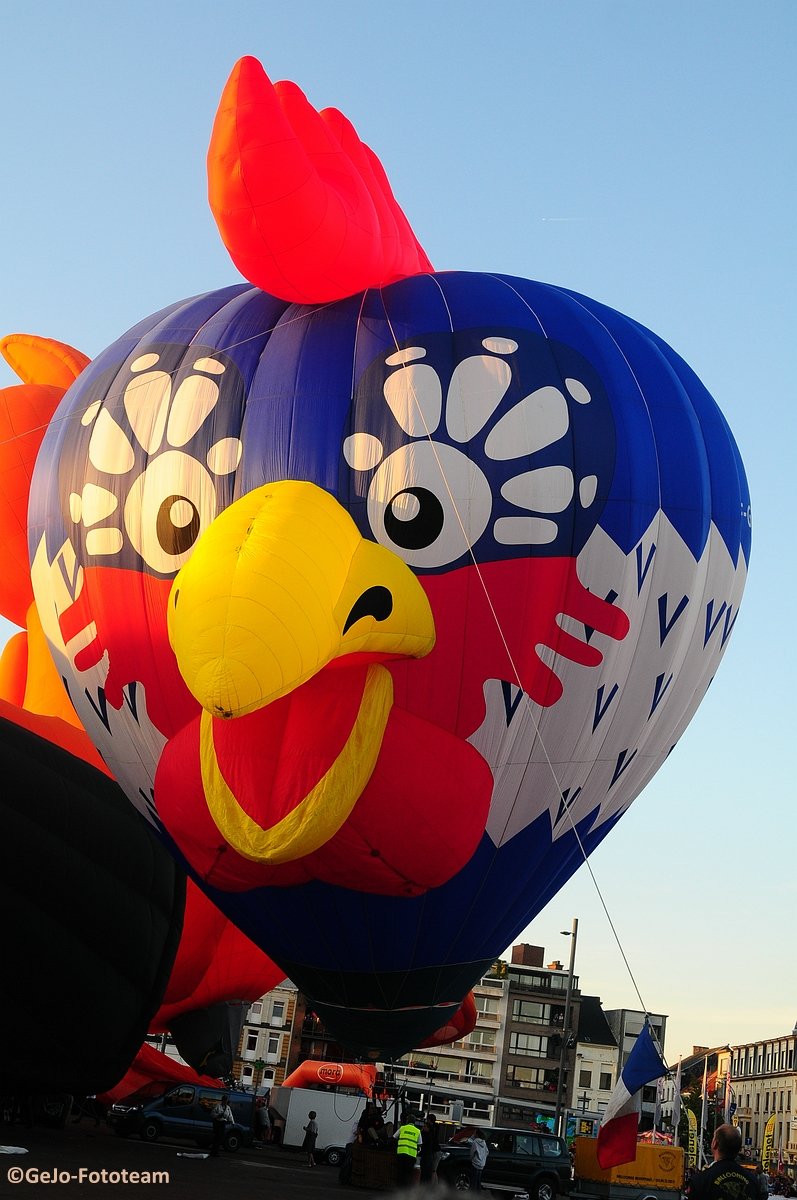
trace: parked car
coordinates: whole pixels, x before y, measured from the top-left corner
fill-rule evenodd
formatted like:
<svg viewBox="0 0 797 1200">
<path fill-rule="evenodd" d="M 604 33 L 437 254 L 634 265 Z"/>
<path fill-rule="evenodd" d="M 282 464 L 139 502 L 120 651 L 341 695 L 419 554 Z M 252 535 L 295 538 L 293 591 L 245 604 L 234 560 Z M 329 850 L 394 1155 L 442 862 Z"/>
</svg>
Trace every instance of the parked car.
<svg viewBox="0 0 797 1200">
<path fill-rule="evenodd" d="M 482 1188 L 498 1195 L 514 1196 L 526 1191 L 532 1200 L 554 1200 L 558 1195 L 567 1196 L 570 1190 L 571 1160 L 565 1140 L 552 1134 L 512 1129 L 487 1128 L 482 1130 L 490 1152 L 482 1176 Z M 470 1190 L 470 1147 L 467 1141 L 467 1130 L 442 1147 L 442 1158 L 438 1168 L 438 1178 L 458 1190 Z"/>
<path fill-rule="evenodd" d="M 226 1131 L 224 1149 L 235 1152 L 240 1146 L 251 1144 L 253 1138 L 255 1097 L 251 1094 L 193 1085 L 159 1086 L 150 1084 L 121 1103 L 113 1104 L 107 1116 L 108 1124 L 121 1136 L 139 1135 L 145 1141 L 155 1141 L 161 1137 L 192 1140 L 202 1147 L 212 1144 L 212 1110 L 222 1095 L 228 1095 L 235 1123 Z"/>
</svg>

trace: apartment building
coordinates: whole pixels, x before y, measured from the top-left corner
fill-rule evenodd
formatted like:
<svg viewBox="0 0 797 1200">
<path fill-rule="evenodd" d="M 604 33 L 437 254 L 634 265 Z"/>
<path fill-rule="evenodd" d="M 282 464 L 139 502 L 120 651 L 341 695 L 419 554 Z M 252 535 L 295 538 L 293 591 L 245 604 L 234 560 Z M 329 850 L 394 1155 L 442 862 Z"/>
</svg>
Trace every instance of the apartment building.
<svg viewBox="0 0 797 1200">
<path fill-rule="evenodd" d="M 796 1026 L 792 1033 L 729 1048 L 731 1085 L 735 1107 L 733 1121 L 741 1127 L 744 1146 L 756 1154 L 761 1153 L 765 1127 L 774 1118 L 773 1140 L 774 1156 L 782 1155 L 784 1164 L 797 1165 L 797 1075 L 795 1059 Z"/>
<path fill-rule="evenodd" d="M 565 1014 L 569 974 L 557 960 L 544 967 L 544 948 L 520 943 L 512 948 L 511 962 L 500 966 L 505 986 L 505 1016 L 501 1030 L 496 1123 L 502 1126 L 522 1128 L 537 1122 L 552 1126 L 555 1115 L 560 1066 L 564 1049 L 565 1081 L 572 1078 L 572 1068 L 575 1061 L 575 1031 L 578 1027 L 581 1003 L 577 976 L 572 981 L 571 1006 L 566 1029 Z M 562 1101 L 568 1094 L 566 1081 Z"/>
<path fill-rule="evenodd" d="M 237 1054 L 233 1067 L 233 1074 L 245 1088 L 265 1089 L 281 1084 L 287 1073 L 298 995 L 295 985 L 286 980 L 258 1000 L 250 1004 L 245 1015 Z"/>
</svg>

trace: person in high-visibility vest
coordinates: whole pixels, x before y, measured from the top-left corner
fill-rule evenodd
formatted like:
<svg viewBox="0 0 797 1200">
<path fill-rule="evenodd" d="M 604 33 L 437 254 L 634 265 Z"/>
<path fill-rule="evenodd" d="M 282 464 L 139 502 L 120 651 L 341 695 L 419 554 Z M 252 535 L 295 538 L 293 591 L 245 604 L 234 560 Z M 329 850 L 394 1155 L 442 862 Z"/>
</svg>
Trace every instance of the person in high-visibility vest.
<svg viewBox="0 0 797 1200">
<path fill-rule="evenodd" d="M 397 1139 L 396 1151 L 397 1155 L 397 1180 L 399 1188 L 405 1188 L 413 1185 L 416 1165 L 420 1161 L 419 1157 L 422 1144 L 422 1140 L 420 1128 L 420 1117 L 414 1113 L 405 1113 L 396 1135 Z"/>
</svg>

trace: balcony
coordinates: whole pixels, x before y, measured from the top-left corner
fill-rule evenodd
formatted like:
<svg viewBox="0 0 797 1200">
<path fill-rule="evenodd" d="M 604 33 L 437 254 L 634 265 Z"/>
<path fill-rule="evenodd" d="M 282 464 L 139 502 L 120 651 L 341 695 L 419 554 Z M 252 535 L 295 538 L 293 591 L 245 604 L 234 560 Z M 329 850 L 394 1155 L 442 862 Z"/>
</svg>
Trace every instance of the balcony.
<svg viewBox="0 0 797 1200">
<path fill-rule="evenodd" d="M 487 1093 L 492 1093 L 492 1076 L 473 1075 L 463 1072 L 459 1073 L 421 1068 L 407 1067 L 402 1069 L 402 1073 L 406 1075 L 406 1083 L 417 1085 L 422 1083 L 433 1090 L 435 1086 L 446 1087 L 453 1085 L 462 1085 L 483 1088 Z"/>
</svg>

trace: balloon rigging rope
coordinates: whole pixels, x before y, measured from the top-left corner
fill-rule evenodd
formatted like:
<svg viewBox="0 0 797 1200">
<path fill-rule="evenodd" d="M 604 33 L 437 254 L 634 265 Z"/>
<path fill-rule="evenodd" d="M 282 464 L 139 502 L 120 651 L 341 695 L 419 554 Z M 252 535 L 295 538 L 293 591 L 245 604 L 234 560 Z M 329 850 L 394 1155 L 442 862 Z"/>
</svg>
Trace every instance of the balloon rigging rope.
<svg viewBox="0 0 797 1200">
<path fill-rule="evenodd" d="M 577 843 L 613 936 L 643 1011 L 648 1012 L 620 938 L 589 860 L 588 855 L 563 793 L 561 784 L 549 754 L 533 709 L 533 703 L 522 686 L 518 669 L 480 567 L 475 555 L 461 514 L 427 423 L 423 407 L 419 404 L 409 375 L 409 393 L 420 418 L 463 537 L 470 558 L 521 694 L 522 700 L 533 727 Z M 397 351 L 400 347 L 383 297 L 383 307 L 387 323 Z M 469 913 L 464 916 L 460 931 L 464 928 L 468 918 L 475 906 L 476 892 Z M 499 851 L 496 844 L 493 859 L 494 863 Z M 509 820 L 509 815 L 504 826 L 504 832 Z M 441 290 L 441 295 L 445 304 L 445 297 Z M 407 364 L 402 364 L 403 369 L 407 369 Z"/>
<path fill-rule="evenodd" d="M 253 335 L 217 348 L 218 352 L 225 353 L 262 340 L 265 335 L 270 335 L 278 328 L 282 329 L 309 319 L 338 302 L 329 301 L 286 318 L 282 317 L 269 328 L 264 329 Z M 50 420 L 23 430 L 17 430 L 8 437 L 0 440 L 0 446 L 8 444 L 27 434 L 81 420 L 83 413 L 74 411 L 60 416 L 54 415 Z M 103 400 L 103 404 L 110 399 L 118 399 L 123 392 L 134 391 L 140 386 L 147 387 L 149 382 L 144 378 L 129 380 L 123 389 L 110 388 Z M 161 373 L 174 378 L 182 368 L 182 360 L 179 365 Z M 186 347 L 186 352 L 190 351 L 192 343 Z M 20 385 L 10 384 L 10 388 Z M 8 386 L 0 389 L 8 391 Z M 202 333 L 199 329 L 196 336 Z"/>
</svg>

